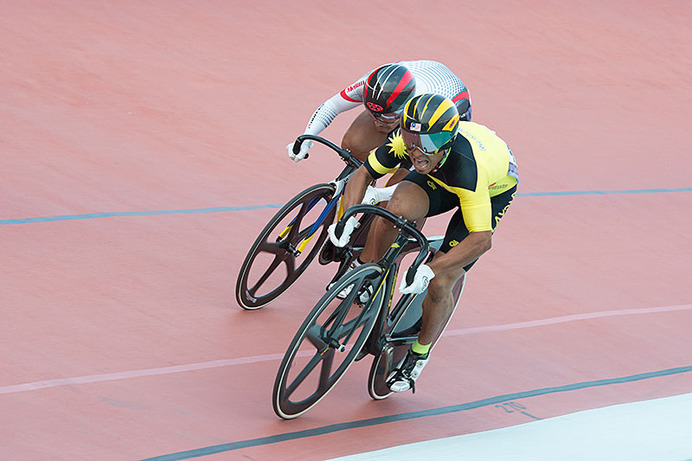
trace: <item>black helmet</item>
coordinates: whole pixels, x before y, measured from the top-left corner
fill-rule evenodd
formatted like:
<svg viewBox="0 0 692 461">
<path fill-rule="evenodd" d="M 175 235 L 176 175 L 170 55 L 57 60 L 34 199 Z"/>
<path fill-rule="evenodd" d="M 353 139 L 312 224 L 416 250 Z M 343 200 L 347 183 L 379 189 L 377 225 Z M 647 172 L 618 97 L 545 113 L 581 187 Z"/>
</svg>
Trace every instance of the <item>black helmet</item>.
<svg viewBox="0 0 692 461">
<path fill-rule="evenodd" d="M 380 67 L 371 73 L 367 80 L 365 89 L 364 102 L 365 107 L 375 116 L 388 115 L 394 120 L 401 112 L 406 101 L 414 94 L 415 88 L 415 79 L 409 69 L 404 66 L 397 64 L 388 64 Z"/>
<path fill-rule="evenodd" d="M 423 152 L 429 155 L 450 147 L 456 136 L 459 120 L 459 114 L 456 106 L 450 99 L 438 94 L 429 93 L 416 96 L 407 103 L 401 116 L 400 126 L 403 139 L 408 148 L 418 148 Z"/>
</svg>

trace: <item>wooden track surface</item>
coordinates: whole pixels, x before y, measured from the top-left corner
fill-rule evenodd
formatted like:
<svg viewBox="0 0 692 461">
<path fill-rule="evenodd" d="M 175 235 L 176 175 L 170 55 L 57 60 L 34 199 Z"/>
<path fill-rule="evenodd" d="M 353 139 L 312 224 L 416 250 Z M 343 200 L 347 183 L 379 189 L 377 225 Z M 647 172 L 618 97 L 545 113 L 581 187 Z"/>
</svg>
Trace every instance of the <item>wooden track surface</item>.
<svg viewBox="0 0 692 461">
<path fill-rule="evenodd" d="M 687 1 L 580 1 L 575 3 L 496 0 L 485 2 L 355 2 L 117 1 L 2 1 L 0 20 L 0 151 L 2 170 L 0 185 L 0 350 L 0 460 L 221 459 L 323 459 L 447 436 L 475 433 L 583 410 L 692 392 L 691 293 L 689 278 L 692 243 L 691 130 L 692 9 Z M 330 181 L 341 164 L 321 150 L 299 165 L 288 160 L 284 146 L 302 131 L 310 114 L 323 101 L 373 67 L 399 59 L 435 59 L 444 62 L 466 81 L 473 99 L 475 120 L 496 130 L 510 145 L 520 165 L 520 193 L 497 231 L 493 248 L 472 270 L 459 308 L 415 392 L 374 403 L 365 391 L 369 363 L 358 362 L 321 403 L 298 420 L 282 422 L 271 412 L 271 388 L 280 359 L 297 326 L 324 290 L 324 270 L 316 265 L 283 297 L 259 312 L 241 311 L 232 294 L 239 266 L 254 238 L 279 205 L 310 184 Z M 338 143 L 355 112 L 342 114 L 323 134 Z M 427 232 L 442 233 L 447 221 L 443 218 L 427 223 Z"/>
</svg>

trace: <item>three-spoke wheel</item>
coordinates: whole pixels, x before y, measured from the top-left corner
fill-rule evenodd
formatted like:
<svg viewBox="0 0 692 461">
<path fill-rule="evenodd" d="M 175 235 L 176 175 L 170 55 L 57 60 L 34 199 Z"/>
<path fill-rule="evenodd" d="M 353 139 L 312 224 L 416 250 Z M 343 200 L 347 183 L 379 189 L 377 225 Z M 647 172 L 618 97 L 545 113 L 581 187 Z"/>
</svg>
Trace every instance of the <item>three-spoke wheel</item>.
<svg viewBox="0 0 692 461">
<path fill-rule="evenodd" d="M 330 288 L 313 309 L 301 326 L 290 344 L 278 371 L 273 390 L 273 407 L 277 415 L 284 419 L 292 419 L 299 416 L 317 404 L 335 385 L 355 360 L 372 330 L 386 296 L 381 292 L 377 292 L 364 305 L 359 302 L 359 295 L 368 285 L 377 286 L 384 275 L 381 267 L 375 264 L 365 264 L 351 271 Z M 345 298 L 341 299 L 344 290 L 352 287 Z"/>
<path fill-rule="evenodd" d="M 306 269 L 321 249 L 327 237 L 327 226 L 332 223 L 336 212 L 336 201 L 331 201 L 336 188 L 330 184 L 318 184 L 303 191 L 282 207 L 263 229 L 250 249 L 241 267 L 236 286 L 236 299 L 243 308 L 251 310 L 260 308 L 268 304 L 288 289 Z"/>
</svg>

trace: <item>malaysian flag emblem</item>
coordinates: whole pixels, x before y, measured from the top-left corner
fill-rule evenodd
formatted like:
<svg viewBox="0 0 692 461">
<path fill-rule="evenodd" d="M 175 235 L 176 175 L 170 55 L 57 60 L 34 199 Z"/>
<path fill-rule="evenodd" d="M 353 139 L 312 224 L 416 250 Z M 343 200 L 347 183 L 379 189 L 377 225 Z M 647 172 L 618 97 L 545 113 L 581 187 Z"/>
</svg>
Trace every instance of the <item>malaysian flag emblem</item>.
<svg viewBox="0 0 692 461">
<path fill-rule="evenodd" d="M 421 130 L 421 124 L 416 122 L 412 122 L 410 125 L 410 131 L 420 132 Z"/>
</svg>

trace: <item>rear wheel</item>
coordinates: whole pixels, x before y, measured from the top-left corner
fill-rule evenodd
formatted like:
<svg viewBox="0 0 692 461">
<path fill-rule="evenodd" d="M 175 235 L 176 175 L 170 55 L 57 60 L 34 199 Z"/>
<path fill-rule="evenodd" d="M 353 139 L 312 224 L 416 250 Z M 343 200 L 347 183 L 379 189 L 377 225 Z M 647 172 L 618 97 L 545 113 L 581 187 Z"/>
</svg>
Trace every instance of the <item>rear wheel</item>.
<svg viewBox="0 0 692 461">
<path fill-rule="evenodd" d="M 369 374 L 368 383 L 368 391 L 370 396 L 375 400 L 381 400 L 387 398 L 392 392 L 389 388 L 386 383 L 387 378 L 394 369 L 405 357 L 410 346 L 410 343 L 401 343 L 397 345 L 385 344 L 380 354 L 374 358 Z"/>
<path fill-rule="evenodd" d="M 367 283 L 378 287 L 383 276 L 381 267 L 375 264 L 365 264 L 351 271 L 328 290 L 308 316 L 301 326 L 290 344 L 279 368 L 274 385 L 272 402 L 275 413 L 283 419 L 292 419 L 299 416 L 314 406 L 332 389 L 355 360 L 373 328 L 385 298 L 381 289 L 364 306 L 356 302 L 358 295 Z M 339 292 L 352 285 L 350 293 L 343 299 L 338 299 Z"/>
<path fill-rule="evenodd" d="M 322 247 L 327 237 L 327 227 L 332 223 L 336 209 L 336 203 L 332 204 L 332 208 L 326 209 L 335 191 L 334 186 L 329 184 L 318 184 L 303 191 L 282 207 L 263 229 L 251 247 L 241 267 L 236 284 L 236 298 L 241 307 L 251 310 L 258 309 L 268 304 L 287 290 L 300 276 L 305 271 Z"/>
<path fill-rule="evenodd" d="M 386 398 L 393 393 L 386 384 L 386 380 L 391 373 L 401 362 L 405 357 L 410 346 L 415 340 L 420 330 L 420 319 L 422 312 L 422 301 L 427 293 L 427 291 L 410 298 L 410 303 L 401 317 L 397 319 L 384 319 L 383 336 L 380 340 L 379 354 L 375 356 L 370 369 L 368 381 L 368 390 L 370 397 L 378 401 Z M 454 285 L 452 292 L 456 310 L 459 301 L 465 284 L 465 276 Z M 444 329 L 452 318 L 451 314 Z M 439 337 L 433 343 L 433 347 Z"/>
</svg>

